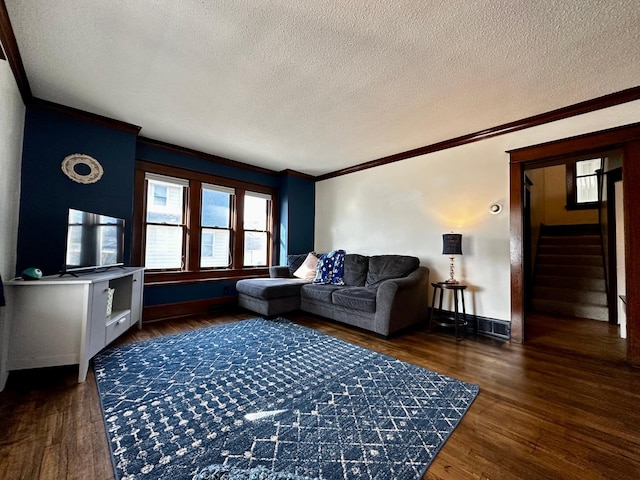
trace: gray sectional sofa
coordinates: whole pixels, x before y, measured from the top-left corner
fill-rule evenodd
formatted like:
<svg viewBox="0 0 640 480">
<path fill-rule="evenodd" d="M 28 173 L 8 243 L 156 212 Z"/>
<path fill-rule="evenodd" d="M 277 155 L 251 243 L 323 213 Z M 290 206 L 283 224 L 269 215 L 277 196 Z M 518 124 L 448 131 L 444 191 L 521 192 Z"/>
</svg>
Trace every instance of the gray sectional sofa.
<svg viewBox="0 0 640 480">
<path fill-rule="evenodd" d="M 398 255 L 387 255 L 367 256 L 356 254 L 346 254 L 344 261 L 344 285 L 315 284 L 310 281 L 296 278 L 292 275 L 304 261 L 308 254 L 288 255 L 288 265 L 270 267 L 270 278 L 246 279 L 237 282 L 238 304 L 242 307 L 266 316 L 279 315 L 297 310 L 305 311 L 365 329 L 387 336 L 403 328 L 426 320 L 428 304 L 427 294 L 429 269 L 420 265 L 417 257 Z"/>
</svg>

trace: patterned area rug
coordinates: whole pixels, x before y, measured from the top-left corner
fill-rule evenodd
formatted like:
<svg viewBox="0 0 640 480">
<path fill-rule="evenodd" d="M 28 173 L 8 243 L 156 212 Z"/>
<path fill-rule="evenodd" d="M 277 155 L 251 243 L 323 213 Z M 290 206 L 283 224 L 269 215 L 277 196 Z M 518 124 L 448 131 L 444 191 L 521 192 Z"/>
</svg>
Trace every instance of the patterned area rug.
<svg viewBox="0 0 640 480">
<path fill-rule="evenodd" d="M 142 479 L 317 480 L 419 480 L 478 393 L 478 387 L 397 360 L 284 320 L 252 319 L 106 350 L 93 360 L 116 477 L 122 480 Z"/>
</svg>

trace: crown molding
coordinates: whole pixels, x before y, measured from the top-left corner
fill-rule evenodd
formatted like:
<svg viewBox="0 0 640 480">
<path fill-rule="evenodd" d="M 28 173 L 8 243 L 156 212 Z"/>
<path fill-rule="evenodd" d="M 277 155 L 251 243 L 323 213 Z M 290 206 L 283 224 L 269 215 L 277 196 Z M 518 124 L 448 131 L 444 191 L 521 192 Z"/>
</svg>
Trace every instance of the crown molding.
<svg viewBox="0 0 640 480">
<path fill-rule="evenodd" d="M 50 110 L 85 121 L 133 134 L 137 136 L 141 127 L 100 115 L 82 110 L 33 97 L 29 105 L 31 107 L 36 107 Z"/>
<path fill-rule="evenodd" d="M 255 166 L 249 164 L 219 156 L 184 147 L 158 140 L 152 139 L 145 137 L 139 137 L 137 142 L 154 148 L 158 148 L 177 153 L 212 162 L 250 171 L 257 173 L 271 175 L 278 175 L 278 172 L 261 167 Z"/>
<path fill-rule="evenodd" d="M 631 88 L 578 103 L 558 109 L 500 125 L 476 132 L 411 150 L 367 162 L 318 176 L 317 181 L 324 180 L 368 169 L 411 158 L 467 144 L 496 136 L 513 132 L 594 111 L 640 99 L 640 85 Z"/>
<path fill-rule="evenodd" d="M 294 170 L 290 169 L 286 169 L 279 172 L 279 173 L 282 177 L 289 176 L 300 178 L 306 180 L 315 181 L 316 177 L 312 175 L 307 174 Z"/>
<path fill-rule="evenodd" d="M 2 44 L 5 54 L 11 68 L 23 101 L 26 104 L 30 103 L 33 97 L 26 73 L 19 51 L 17 43 L 9 17 L 8 11 L 4 0 L 0 0 L 0 44 Z"/>
<path fill-rule="evenodd" d="M 640 122 L 632 124 L 615 127 L 596 132 L 592 132 L 530 146 L 507 150 L 510 155 L 510 163 L 534 162 L 538 164 L 565 158 L 571 156 L 584 155 L 622 147 L 629 142 L 640 141 Z"/>
</svg>

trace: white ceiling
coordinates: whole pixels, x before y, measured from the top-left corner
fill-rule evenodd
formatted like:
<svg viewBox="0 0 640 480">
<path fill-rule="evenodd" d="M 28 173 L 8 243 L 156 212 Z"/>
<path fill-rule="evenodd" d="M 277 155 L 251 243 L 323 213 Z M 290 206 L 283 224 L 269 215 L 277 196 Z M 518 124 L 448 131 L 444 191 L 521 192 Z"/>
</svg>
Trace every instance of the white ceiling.
<svg viewBox="0 0 640 480">
<path fill-rule="evenodd" d="M 144 136 L 278 171 L 289 168 L 315 176 L 445 140 L 640 85 L 640 5 L 638 0 L 369 0 L 261 0 L 5 0 L 32 91 L 36 97 L 141 126 Z"/>
</svg>

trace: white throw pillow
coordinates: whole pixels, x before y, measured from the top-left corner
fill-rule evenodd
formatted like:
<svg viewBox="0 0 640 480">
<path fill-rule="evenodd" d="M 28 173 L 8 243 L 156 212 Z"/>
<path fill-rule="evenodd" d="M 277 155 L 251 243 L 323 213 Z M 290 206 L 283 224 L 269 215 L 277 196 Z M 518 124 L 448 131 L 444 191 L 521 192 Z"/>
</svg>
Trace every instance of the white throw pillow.
<svg viewBox="0 0 640 480">
<path fill-rule="evenodd" d="M 301 265 L 293 274 L 296 277 L 302 279 L 311 281 L 315 279 L 316 273 L 316 268 L 318 259 L 311 251 Z"/>
</svg>

